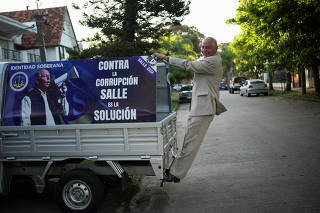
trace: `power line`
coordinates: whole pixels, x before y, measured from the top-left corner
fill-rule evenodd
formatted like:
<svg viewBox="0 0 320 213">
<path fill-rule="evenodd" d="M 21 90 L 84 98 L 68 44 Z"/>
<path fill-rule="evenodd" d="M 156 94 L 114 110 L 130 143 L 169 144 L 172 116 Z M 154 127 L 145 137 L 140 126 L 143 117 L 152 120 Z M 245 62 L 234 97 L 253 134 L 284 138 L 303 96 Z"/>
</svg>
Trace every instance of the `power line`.
<svg viewBox="0 0 320 213">
<path fill-rule="evenodd" d="M 71 38 L 74 38 L 74 36 L 68 35 L 68 34 L 63 31 L 65 30 L 62 30 L 57 27 L 46 22 L 45 21 L 46 26 L 47 24 L 48 26 L 53 28 L 60 32 L 61 32 L 67 36 Z"/>
</svg>

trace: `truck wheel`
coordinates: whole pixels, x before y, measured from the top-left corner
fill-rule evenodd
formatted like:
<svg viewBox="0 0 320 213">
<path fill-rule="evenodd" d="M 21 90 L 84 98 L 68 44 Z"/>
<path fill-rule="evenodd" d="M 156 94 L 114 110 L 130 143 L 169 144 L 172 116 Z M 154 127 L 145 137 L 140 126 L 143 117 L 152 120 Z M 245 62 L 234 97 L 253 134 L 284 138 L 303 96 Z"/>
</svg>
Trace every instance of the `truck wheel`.
<svg viewBox="0 0 320 213">
<path fill-rule="evenodd" d="M 100 179 L 92 172 L 89 170 L 79 169 L 75 169 L 77 170 L 72 170 L 63 175 L 60 180 L 57 189 L 57 196 L 60 208 L 65 212 L 72 213 L 83 213 L 94 212 L 98 207 L 102 201 L 104 196 L 104 186 Z"/>
</svg>

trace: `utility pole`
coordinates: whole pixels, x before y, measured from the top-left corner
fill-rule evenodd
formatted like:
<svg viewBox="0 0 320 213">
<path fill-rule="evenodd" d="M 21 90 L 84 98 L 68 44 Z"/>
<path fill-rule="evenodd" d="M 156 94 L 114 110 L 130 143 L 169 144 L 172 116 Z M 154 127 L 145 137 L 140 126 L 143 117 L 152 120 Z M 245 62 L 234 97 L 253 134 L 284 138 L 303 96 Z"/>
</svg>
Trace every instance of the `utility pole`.
<svg viewBox="0 0 320 213">
<path fill-rule="evenodd" d="M 36 0 L 38 14 L 35 15 L 37 28 L 37 33 L 39 45 L 41 61 L 44 62 L 46 62 L 46 56 L 45 43 L 43 29 L 43 25 L 45 21 L 45 14 L 44 16 L 38 6 L 38 4 L 39 0 Z"/>
</svg>

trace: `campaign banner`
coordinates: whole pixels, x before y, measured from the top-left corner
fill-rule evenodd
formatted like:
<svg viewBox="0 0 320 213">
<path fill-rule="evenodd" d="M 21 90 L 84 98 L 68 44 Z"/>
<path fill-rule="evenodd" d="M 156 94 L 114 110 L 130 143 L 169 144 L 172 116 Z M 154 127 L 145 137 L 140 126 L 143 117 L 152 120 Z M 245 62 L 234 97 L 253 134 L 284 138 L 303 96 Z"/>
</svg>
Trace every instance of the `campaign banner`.
<svg viewBox="0 0 320 213">
<path fill-rule="evenodd" d="M 136 56 L 136 57 L 98 59 L 67 61 L 46 62 L 36 63 L 20 63 L 9 64 L 6 86 L 3 119 L 4 126 L 13 126 L 75 124 L 111 123 L 144 122 L 156 122 L 156 61 L 151 57 Z"/>
</svg>

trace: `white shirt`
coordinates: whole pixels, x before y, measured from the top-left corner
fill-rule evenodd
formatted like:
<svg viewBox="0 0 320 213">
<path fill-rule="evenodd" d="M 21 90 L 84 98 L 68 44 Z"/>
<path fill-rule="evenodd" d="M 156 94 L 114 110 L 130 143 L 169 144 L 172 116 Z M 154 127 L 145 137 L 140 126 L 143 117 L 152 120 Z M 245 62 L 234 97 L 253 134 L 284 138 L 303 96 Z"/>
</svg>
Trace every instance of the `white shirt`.
<svg viewBox="0 0 320 213">
<path fill-rule="evenodd" d="M 26 96 L 22 99 L 21 104 L 21 125 L 23 126 L 27 126 L 31 125 L 31 100 L 29 96 Z M 55 123 L 51 110 L 50 110 L 48 102 L 46 93 L 39 89 L 45 105 L 46 125 L 55 125 Z M 59 103 L 61 102 L 63 110 L 63 113 L 65 116 L 68 115 L 69 111 L 69 105 L 66 99 L 66 97 L 59 99 Z"/>
</svg>

